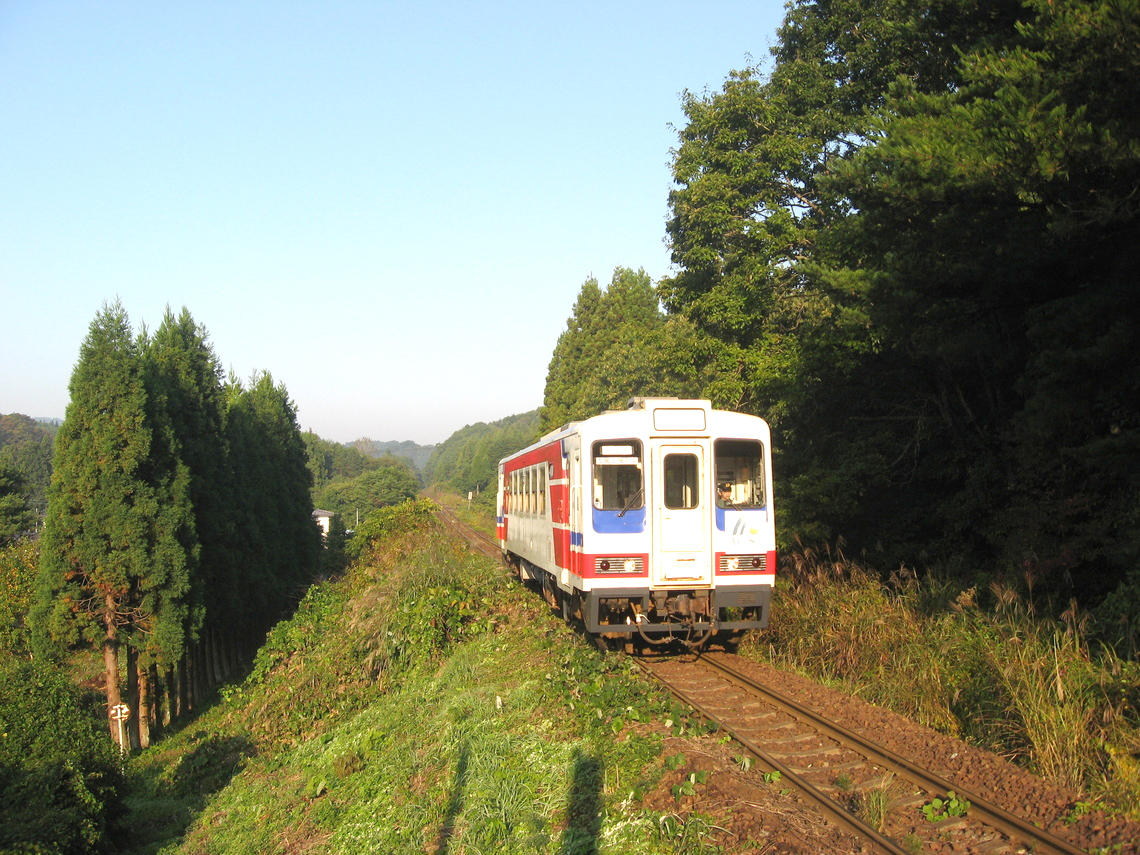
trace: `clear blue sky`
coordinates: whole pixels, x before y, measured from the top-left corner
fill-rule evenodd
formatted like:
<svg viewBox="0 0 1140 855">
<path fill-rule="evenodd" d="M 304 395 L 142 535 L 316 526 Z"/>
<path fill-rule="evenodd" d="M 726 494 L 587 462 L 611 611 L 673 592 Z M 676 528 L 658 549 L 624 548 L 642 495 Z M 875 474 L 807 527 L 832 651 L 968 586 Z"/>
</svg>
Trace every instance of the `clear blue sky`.
<svg viewBox="0 0 1140 855">
<path fill-rule="evenodd" d="M 358 437 L 437 443 L 468 423 L 494 420 L 540 406 L 548 360 L 587 276 L 607 284 L 615 266 L 642 267 L 656 280 L 670 271 L 664 228 L 682 90 L 718 89 L 730 71 L 767 58 L 784 4 L 733 0 L 604 2 L 135 2 L 0 0 L 0 412 L 63 417 L 68 382 L 90 323 L 104 302 L 120 299 L 135 326 L 156 327 L 167 305 L 204 325 L 223 366 L 244 378 L 265 369 L 290 390 L 302 427 L 341 443 Z"/>
</svg>

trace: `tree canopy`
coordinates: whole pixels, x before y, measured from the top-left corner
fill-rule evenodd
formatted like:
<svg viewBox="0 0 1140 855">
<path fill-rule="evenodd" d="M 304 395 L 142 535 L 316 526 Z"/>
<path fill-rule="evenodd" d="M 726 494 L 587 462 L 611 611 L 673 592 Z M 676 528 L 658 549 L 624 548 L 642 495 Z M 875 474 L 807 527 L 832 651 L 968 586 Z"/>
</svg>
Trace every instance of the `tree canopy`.
<svg viewBox="0 0 1140 855">
<path fill-rule="evenodd" d="M 790 4 L 767 75 L 754 68 L 731 73 L 720 91 L 684 95 L 687 124 L 679 131 L 667 233 L 676 272 L 658 285 L 665 308 L 719 343 L 721 360 L 702 390 L 717 404 L 764 414 L 775 426 L 784 531 L 809 540 L 842 536 L 887 564 L 942 553 L 1042 580 L 1049 591 L 1095 602 L 1133 585 L 1140 546 L 1140 368 L 1138 364 L 1137 209 L 1140 201 L 1139 9 L 1117 0 L 1083 0 L 980 3 L 975 0 L 800 0 Z"/>
<path fill-rule="evenodd" d="M 666 319 L 651 280 L 644 270 L 616 268 L 609 285 L 604 291 L 592 276 L 583 284 L 565 331 L 560 335 L 550 362 L 541 412 L 541 432 L 612 409 L 624 409 L 630 397 L 637 395 L 687 396 L 697 389 L 696 365 L 703 360 L 702 343 L 694 328 L 682 318 Z"/>
</svg>

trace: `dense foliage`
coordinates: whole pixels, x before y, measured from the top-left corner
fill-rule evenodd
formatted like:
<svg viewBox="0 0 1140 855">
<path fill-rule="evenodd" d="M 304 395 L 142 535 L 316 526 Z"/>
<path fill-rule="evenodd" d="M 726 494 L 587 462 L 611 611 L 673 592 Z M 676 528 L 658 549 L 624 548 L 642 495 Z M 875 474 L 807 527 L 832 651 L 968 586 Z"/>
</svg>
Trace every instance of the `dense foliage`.
<svg viewBox="0 0 1140 855">
<path fill-rule="evenodd" d="M 25 659 L 31 652 L 31 637 L 28 625 L 28 616 L 34 599 L 35 581 L 39 560 L 39 543 L 32 539 L 22 539 L 7 546 L 0 546 L 0 661 L 10 657 Z"/>
<path fill-rule="evenodd" d="M 323 439 L 311 431 L 306 431 L 303 436 L 308 458 L 308 464 L 313 480 L 314 505 L 320 507 L 321 503 L 315 499 L 331 482 L 338 480 L 351 480 L 380 465 L 378 460 L 370 456 L 355 445 L 346 445 Z"/>
<path fill-rule="evenodd" d="M 67 676 L 44 665 L 0 659 L 0 851 L 56 854 L 116 852 L 123 833 L 116 827 L 123 814 L 123 780 L 117 751 L 106 736 L 102 712 L 93 698 L 83 695 Z"/>
<path fill-rule="evenodd" d="M 339 514 L 353 525 L 357 515 L 363 515 L 374 509 L 397 504 L 416 496 L 420 488 L 419 479 L 410 462 L 403 458 L 388 455 L 374 461 L 368 470 L 350 479 L 336 479 L 316 494 L 315 504 L 322 508 Z"/>
<path fill-rule="evenodd" d="M 592 276 L 583 284 L 571 316 L 554 349 L 547 374 L 541 418 L 543 433 L 608 409 L 625 409 L 632 395 L 692 397 L 700 389 L 701 365 L 709 360 L 712 340 L 699 336 L 693 326 L 680 317 L 665 318 L 648 274 L 619 267 L 604 291 Z"/>
<path fill-rule="evenodd" d="M 435 445 L 422 445 L 408 440 L 400 441 L 380 441 L 362 437 L 348 444 L 352 448 L 371 458 L 376 458 L 391 455 L 409 460 L 417 472 L 422 472 L 434 449 Z"/>
<path fill-rule="evenodd" d="M 310 475 L 293 403 L 268 374 L 255 375 L 248 388 L 235 380 L 225 386 L 206 333 L 185 311 L 176 319 L 169 310 L 153 336 L 133 337 L 126 312 L 118 303 L 104 307 L 92 323 L 70 383 L 71 402 L 56 440 L 33 618 L 41 655 L 79 644 L 101 648 L 108 710 L 125 700 L 131 708 L 130 743 L 146 746 L 150 728 L 190 708 L 243 651 L 251 653 L 262 634 L 297 600 L 318 568 L 320 544 L 309 495 Z"/>
<path fill-rule="evenodd" d="M 512 416 L 487 424 L 482 422 L 462 428 L 436 447 L 424 470 L 424 482 L 429 485 L 446 487 L 463 494 L 472 493 L 493 497 L 497 486 L 497 464 L 501 458 L 525 447 L 539 438 L 539 419 L 538 410 Z"/>
<path fill-rule="evenodd" d="M 38 513 L 46 506 L 46 499 L 51 476 L 51 462 L 53 442 L 57 428 L 53 425 L 38 422 L 23 414 L 0 415 L 0 469 L 8 468 L 18 473 L 24 481 L 23 491 L 29 507 Z"/>
<path fill-rule="evenodd" d="M 1140 152 L 1136 87 L 1140 9 L 1114 0 L 1039 2 L 802 0 L 790 5 L 767 76 L 752 68 L 731 74 L 721 91 L 685 95 L 686 124 L 674 157 L 668 233 L 676 273 L 658 288 L 668 311 L 690 321 L 723 348 L 715 376 L 702 390 L 715 404 L 764 414 L 775 427 L 783 532 L 815 541 L 842 535 L 882 565 L 943 553 L 1030 577 L 1042 592 L 1108 602 L 1117 619 L 1135 615 L 1140 543 L 1140 379 L 1136 250 Z"/>
<path fill-rule="evenodd" d="M 0 459 L 0 546 L 11 542 L 21 535 L 31 531 L 35 524 L 36 515 L 29 505 L 27 483 L 22 474 L 4 460 Z"/>
</svg>

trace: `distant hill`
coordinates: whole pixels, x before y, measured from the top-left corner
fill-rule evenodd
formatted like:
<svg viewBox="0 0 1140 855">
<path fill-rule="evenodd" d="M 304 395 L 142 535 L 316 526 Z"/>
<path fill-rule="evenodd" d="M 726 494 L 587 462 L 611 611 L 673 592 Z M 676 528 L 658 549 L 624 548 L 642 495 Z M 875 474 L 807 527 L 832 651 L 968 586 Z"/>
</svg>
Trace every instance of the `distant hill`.
<svg viewBox="0 0 1140 855">
<path fill-rule="evenodd" d="M 479 423 L 465 426 L 439 445 L 423 472 L 424 483 L 428 486 L 446 486 L 461 493 L 494 491 L 497 479 L 497 466 L 500 458 L 528 446 L 539 437 L 539 409 L 526 413 L 510 416 L 491 423 Z"/>
<path fill-rule="evenodd" d="M 371 457 L 379 457 L 389 454 L 407 459 L 412 462 L 418 472 L 422 473 L 436 446 L 432 445 L 423 446 L 411 441 L 376 441 L 365 437 L 346 444 Z"/>
<path fill-rule="evenodd" d="M 61 420 L 40 418 L 34 419 L 22 414 L 0 414 L 0 460 L 15 469 L 26 479 L 27 497 L 30 506 L 38 510 L 44 508 L 50 478 L 54 436 Z"/>
</svg>

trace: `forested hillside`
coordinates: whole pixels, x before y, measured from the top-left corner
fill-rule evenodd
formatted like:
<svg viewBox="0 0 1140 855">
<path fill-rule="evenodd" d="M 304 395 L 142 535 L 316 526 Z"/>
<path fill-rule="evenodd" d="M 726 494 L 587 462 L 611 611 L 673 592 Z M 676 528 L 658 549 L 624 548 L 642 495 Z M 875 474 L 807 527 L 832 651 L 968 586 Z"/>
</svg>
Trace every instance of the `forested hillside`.
<svg viewBox="0 0 1140 855">
<path fill-rule="evenodd" d="M 323 439 L 309 431 L 304 436 L 310 470 L 313 476 L 312 496 L 314 506 L 346 516 L 351 513 L 354 518 L 371 510 L 392 505 L 415 496 L 421 487 L 418 473 L 409 458 L 389 454 L 373 457 L 361 450 L 356 443 L 344 445 Z"/>
<path fill-rule="evenodd" d="M 493 496 L 497 485 L 497 464 L 501 458 L 534 442 L 540 436 L 538 410 L 512 416 L 488 424 L 480 422 L 463 428 L 436 447 L 424 470 L 423 480 L 426 485 L 447 487 L 464 495 L 469 492 Z"/>
<path fill-rule="evenodd" d="M 1137 210 L 1140 205 L 1140 7 L 1112 0 L 915 3 L 841 0 L 791 4 L 767 72 L 755 66 L 731 73 L 720 90 L 685 94 L 666 232 L 676 272 L 657 285 L 666 313 L 660 318 L 630 271 L 619 271 L 606 294 L 588 281 L 551 362 L 543 424 L 588 416 L 632 392 L 695 392 L 718 406 L 761 414 L 774 425 L 781 532 L 809 543 L 841 538 L 886 571 L 904 562 L 950 561 L 988 577 L 1007 575 L 1061 604 L 1074 596 L 1126 631 L 1140 610 L 1140 310 Z M 657 367 L 663 349 L 679 357 L 668 379 Z"/>
<path fill-rule="evenodd" d="M 388 455 L 404 458 L 410 461 L 417 473 L 422 472 L 435 447 L 434 445 L 421 445 L 408 440 L 402 441 L 378 441 L 365 437 L 356 440 L 348 445 L 369 457 L 380 457 Z"/>
<path fill-rule="evenodd" d="M 50 482 L 52 446 L 57 426 L 42 424 L 25 415 L 13 414 L 0 415 L 0 478 L 18 479 L 19 483 L 14 489 L 28 509 L 41 512 L 46 505 L 47 490 Z"/>
</svg>

